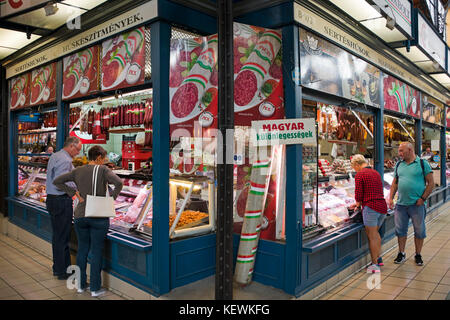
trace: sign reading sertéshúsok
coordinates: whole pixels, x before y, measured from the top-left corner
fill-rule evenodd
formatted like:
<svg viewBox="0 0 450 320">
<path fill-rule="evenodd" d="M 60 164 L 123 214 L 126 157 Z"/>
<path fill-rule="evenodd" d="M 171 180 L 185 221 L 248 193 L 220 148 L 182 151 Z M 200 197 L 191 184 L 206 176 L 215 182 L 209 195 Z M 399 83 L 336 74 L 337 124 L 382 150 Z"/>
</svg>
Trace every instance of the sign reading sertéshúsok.
<svg viewBox="0 0 450 320">
<path fill-rule="evenodd" d="M 252 121 L 252 127 L 251 138 L 254 146 L 276 145 L 287 144 L 316 144 L 317 142 L 316 138 L 315 119 L 311 118 L 303 118 L 299 119 L 289 119 L 258 121 Z"/>
</svg>

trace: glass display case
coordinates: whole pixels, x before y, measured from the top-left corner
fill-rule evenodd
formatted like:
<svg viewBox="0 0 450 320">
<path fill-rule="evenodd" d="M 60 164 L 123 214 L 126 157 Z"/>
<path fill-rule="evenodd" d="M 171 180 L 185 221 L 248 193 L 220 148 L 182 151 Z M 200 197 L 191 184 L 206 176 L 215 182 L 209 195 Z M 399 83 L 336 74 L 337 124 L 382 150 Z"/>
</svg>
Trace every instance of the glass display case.
<svg viewBox="0 0 450 320">
<path fill-rule="evenodd" d="M 35 166 L 24 164 L 18 164 L 18 197 L 33 204 L 45 207 L 45 203 L 47 195 L 46 192 L 46 166 Z"/>
<path fill-rule="evenodd" d="M 215 222 L 215 209 L 214 200 L 215 189 L 213 181 L 201 177 L 194 179 L 190 177 L 180 176 L 173 176 L 170 180 L 170 206 L 169 219 L 170 239 L 201 234 L 214 230 Z M 152 220 L 153 216 L 152 207 L 152 182 L 134 179 L 124 179 L 124 186 L 121 192 L 115 201 L 116 217 L 111 219 L 111 229 L 127 233 L 136 233 L 144 237 L 151 239 L 152 233 Z"/>
<path fill-rule="evenodd" d="M 384 163 L 385 173 L 394 170 L 396 164 L 399 159 L 398 152 L 399 145 L 403 142 L 411 142 L 415 147 L 416 143 L 415 138 L 416 137 L 414 120 L 404 119 L 386 114 L 385 113 L 383 121 L 384 151 Z"/>
<path fill-rule="evenodd" d="M 18 167 L 17 196 L 23 200 L 39 206 L 45 207 L 46 196 L 46 170 L 50 154 L 55 151 L 56 141 L 57 112 L 53 110 L 39 111 L 30 110 L 29 112 L 19 114 L 17 125 L 17 159 Z"/>
<path fill-rule="evenodd" d="M 425 124 L 422 130 L 422 152 L 419 156 L 423 159 L 428 161 L 433 171 L 433 175 L 434 181 L 436 186 L 441 186 L 441 166 L 440 161 L 442 154 L 440 148 L 440 129 L 436 127 L 432 127 Z"/>
<path fill-rule="evenodd" d="M 372 166 L 374 157 L 374 141 L 373 137 L 374 131 L 374 118 L 372 114 L 346 108 L 303 99 L 303 117 L 313 117 L 317 120 L 318 146 L 303 146 L 303 195 L 304 199 L 303 208 L 303 238 L 309 238 L 322 232 L 346 225 L 350 222 L 350 215 L 352 211 L 348 208 L 355 203 L 354 194 L 354 178 L 356 174 L 351 167 L 351 157 L 355 154 L 363 154 Z"/>
</svg>

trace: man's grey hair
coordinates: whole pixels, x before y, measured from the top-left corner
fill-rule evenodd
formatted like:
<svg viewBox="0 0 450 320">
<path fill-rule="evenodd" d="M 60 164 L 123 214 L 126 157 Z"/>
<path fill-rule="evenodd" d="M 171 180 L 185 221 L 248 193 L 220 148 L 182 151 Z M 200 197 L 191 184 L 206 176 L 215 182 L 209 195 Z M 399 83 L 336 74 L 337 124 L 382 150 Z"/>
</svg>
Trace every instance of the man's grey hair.
<svg viewBox="0 0 450 320">
<path fill-rule="evenodd" d="M 415 151 L 414 150 L 414 145 L 413 147 L 412 143 L 408 142 L 403 142 L 399 145 L 404 145 L 411 150 Z"/>
<path fill-rule="evenodd" d="M 72 144 L 76 145 L 79 144 L 80 140 L 78 137 L 71 136 L 67 138 L 64 143 L 63 148 L 65 148 L 71 145 Z"/>
</svg>

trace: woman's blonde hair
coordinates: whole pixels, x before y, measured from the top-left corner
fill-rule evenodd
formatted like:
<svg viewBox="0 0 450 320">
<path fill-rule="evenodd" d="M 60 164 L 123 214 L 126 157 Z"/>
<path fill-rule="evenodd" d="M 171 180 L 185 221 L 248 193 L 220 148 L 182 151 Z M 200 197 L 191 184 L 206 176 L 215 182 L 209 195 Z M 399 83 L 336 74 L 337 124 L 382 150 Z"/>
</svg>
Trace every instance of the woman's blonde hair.
<svg viewBox="0 0 450 320">
<path fill-rule="evenodd" d="M 362 155 L 361 154 L 357 154 L 353 156 L 352 155 L 351 163 L 352 165 L 356 164 L 361 165 L 367 163 L 367 162 L 366 158 Z"/>
</svg>

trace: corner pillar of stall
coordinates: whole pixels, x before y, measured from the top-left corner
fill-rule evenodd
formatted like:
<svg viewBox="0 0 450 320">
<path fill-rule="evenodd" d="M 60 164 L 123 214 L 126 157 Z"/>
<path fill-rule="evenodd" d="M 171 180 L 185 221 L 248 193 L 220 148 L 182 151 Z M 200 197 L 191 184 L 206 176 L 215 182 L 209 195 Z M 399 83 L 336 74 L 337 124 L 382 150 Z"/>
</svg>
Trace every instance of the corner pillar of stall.
<svg viewBox="0 0 450 320">
<path fill-rule="evenodd" d="M 9 139 L 8 138 L 8 130 L 9 108 L 5 107 L 8 105 L 7 100 L 8 95 L 7 92 L 7 85 L 5 69 L 3 66 L 0 66 L 0 105 L 2 106 L 0 109 L 0 143 L 2 146 L 6 146 L 6 151 L 8 150 L 7 148 Z M 8 187 L 8 152 L 3 152 L 0 157 L 0 214 L 7 215 L 7 207 L 5 199 L 7 197 Z"/>
<path fill-rule="evenodd" d="M 268 285 L 281 289 L 290 294 L 296 295 L 302 280 L 302 238 L 301 233 L 302 219 L 301 215 L 302 209 L 302 145 L 286 145 L 286 177 L 285 228 L 286 242 L 259 239 L 253 276 L 253 280 Z M 247 3 L 246 8 L 253 7 L 251 11 L 244 12 L 235 18 L 235 22 L 273 29 L 280 29 L 282 33 L 282 49 L 284 97 L 284 103 L 286 118 L 302 118 L 301 99 L 302 91 L 296 79 L 299 74 L 299 41 L 298 29 L 294 23 L 292 2 L 287 2 L 271 6 L 266 4 L 266 8 L 258 9 L 263 5 L 256 0 L 253 6 Z M 234 234 L 235 260 L 239 243 L 239 236 Z M 239 12 L 239 7 L 237 3 L 235 9 Z"/>
</svg>

